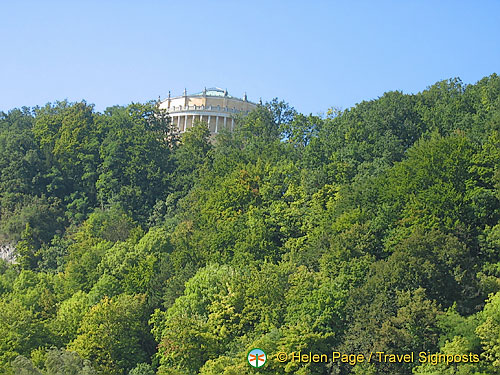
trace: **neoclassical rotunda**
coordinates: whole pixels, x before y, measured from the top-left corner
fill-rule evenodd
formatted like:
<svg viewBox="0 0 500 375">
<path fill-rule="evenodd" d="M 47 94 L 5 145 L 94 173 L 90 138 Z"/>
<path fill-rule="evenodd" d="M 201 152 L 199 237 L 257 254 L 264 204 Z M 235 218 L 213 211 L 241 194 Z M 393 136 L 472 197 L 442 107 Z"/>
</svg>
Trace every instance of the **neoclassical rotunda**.
<svg viewBox="0 0 500 375">
<path fill-rule="evenodd" d="M 255 108 L 257 104 L 247 100 L 246 93 L 243 99 L 237 98 L 229 95 L 227 91 L 219 88 L 205 88 L 202 92 L 194 94 L 188 95 L 186 89 L 182 96 L 170 98 L 170 91 L 167 99 L 160 101 L 159 108 L 166 110 L 169 115 L 172 119 L 173 124 L 181 134 L 194 125 L 195 120 L 203 121 L 207 123 L 211 133 L 216 135 L 222 128 L 234 130 L 234 116 L 238 114 L 246 114 Z"/>
</svg>

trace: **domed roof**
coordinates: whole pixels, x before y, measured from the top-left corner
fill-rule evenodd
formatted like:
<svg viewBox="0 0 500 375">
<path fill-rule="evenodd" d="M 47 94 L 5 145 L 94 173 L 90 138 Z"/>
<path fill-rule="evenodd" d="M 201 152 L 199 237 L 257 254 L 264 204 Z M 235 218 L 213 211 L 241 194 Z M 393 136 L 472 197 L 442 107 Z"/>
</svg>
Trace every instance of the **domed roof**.
<svg viewBox="0 0 500 375">
<path fill-rule="evenodd" d="M 207 88 L 203 91 L 198 93 L 193 94 L 192 96 L 212 96 L 221 97 L 236 98 L 228 94 L 227 90 L 222 89 L 217 87 L 210 87 L 212 88 Z"/>
<path fill-rule="evenodd" d="M 192 94 L 188 94 L 185 88 L 182 96 L 177 96 L 172 98 L 169 90 L 168 98 L 164 100 L 159 99 L 160 102 L 164 102 L 168 100 L 175 100 L 187 98 L 192 97 L 190 98 L 196 97 L 200 98 L 201 97 L 212 97 L 225 98 L 245 102 L 256 105 L 255 103 L 248 101 L 246 93 L 243 98 L 239 98 L 228 94 L 227 89 L 223 89 L 218 87 L 209 87 L 211 88 L 206 88 L 202 91 L 197 93 Z"/>
</svg>

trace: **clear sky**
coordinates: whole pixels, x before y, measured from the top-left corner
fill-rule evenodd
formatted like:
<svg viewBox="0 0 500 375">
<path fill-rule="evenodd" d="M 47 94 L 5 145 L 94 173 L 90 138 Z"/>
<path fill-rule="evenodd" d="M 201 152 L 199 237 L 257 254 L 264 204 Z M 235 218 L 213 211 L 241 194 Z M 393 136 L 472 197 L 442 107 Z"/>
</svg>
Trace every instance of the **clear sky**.
<svg viewBox="0 0 500 375">
<path fill-rule="evenodd" d="M 0 2 L 0 111 L 16 107 L 41 105 L 55 100 L 85 101 L 95 104 L 97 109 L 166 97 L 170 89 L 173 95 L 181 95 L 185 87 L 190 93 L 214 86 L 228 89 L 230 94 L 241 97 L 247 91 L 249 100 L 280 98 L 304 113 L 320 114 L 331 107 L 347 108 L 363 100 L 376 98 L 389 90 L 400 90 L 407 93 L 417 92 L 442 79 L 459 77 L 466 83 L 473 83 L 485 76 L 500 72 L 500 1 L 425 1 L 377 1 L 271 1 L 195 1 L 128 1 L 124 0 L 80 1 L 20 1 Z"/>
</svg>

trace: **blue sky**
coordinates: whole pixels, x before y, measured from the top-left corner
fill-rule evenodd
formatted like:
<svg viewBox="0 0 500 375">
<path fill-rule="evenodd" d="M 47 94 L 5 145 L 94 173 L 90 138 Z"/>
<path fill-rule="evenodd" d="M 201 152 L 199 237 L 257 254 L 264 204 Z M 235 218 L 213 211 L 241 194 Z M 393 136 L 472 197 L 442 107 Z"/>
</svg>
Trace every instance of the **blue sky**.
<svg viewBox="0 0 500 375">
<path fill-rule="evenodd" d="M 459 77 L 466 83 L 473 83 L 487 75 L 500 72 L 500 1 L 314 1 L 147 1 L 21 1 L 1 4 L 0 39 L 0 110 L 39 105 L 58 100 L 78 101 L 84 99 L 101 111 L 108 106 L 140 102 L 167 96 L 169 90 L 179 96 L 185 87 L 190 93 L 214 86 L 228 89 L 229 93 L 241 97 L 246 91 L 250 100 L 280 98 L 304 113 L 325 113 L 329 107 L 348 108 L 361 101 L 380 97 L 385 91 L 398 90 L 408 93 L 417 92 L 442 79 Z"/>
</svg>

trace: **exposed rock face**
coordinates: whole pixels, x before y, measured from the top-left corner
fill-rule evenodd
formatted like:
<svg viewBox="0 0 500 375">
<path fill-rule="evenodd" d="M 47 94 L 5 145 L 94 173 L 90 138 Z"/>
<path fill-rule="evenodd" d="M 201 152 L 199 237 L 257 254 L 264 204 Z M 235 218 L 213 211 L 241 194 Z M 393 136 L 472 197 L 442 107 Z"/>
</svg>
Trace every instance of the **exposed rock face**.
<svg viewBox="0 0 500 375">
<path fill-rule="evenodd" d="M 15 248 L 14 244 L 9 243 L 7 244 L 0 244 L 0 259 L 3 259 L 7 261 L 7 262 L 14 263 L 16 258 L 15 253 Z"/>
</svg>

